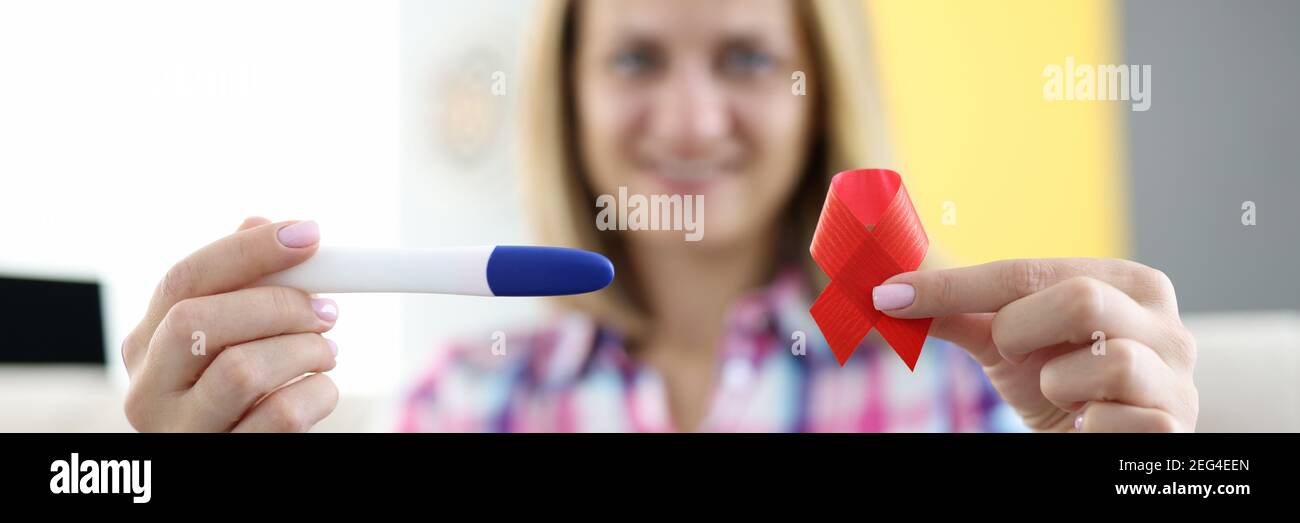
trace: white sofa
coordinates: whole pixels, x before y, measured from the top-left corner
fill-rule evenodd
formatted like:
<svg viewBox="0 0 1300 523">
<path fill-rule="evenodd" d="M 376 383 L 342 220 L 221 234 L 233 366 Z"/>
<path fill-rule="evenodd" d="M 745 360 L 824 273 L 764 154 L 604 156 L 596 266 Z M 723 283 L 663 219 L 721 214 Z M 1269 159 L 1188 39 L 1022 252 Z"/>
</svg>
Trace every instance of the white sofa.
<svg viewBox="0 0 1300 523">
<path fill-rule="evenodd" d="M 1199 357 L 1195 373 L 1195 381 L 1200 392 L 1200 414 L 1197 431 L 1206 432 L 1300 432 L 1300 312 L 1239 313 L 1208 315 L 1189 315 L 1184 321 L 1197 339 Z"/>
</svg>

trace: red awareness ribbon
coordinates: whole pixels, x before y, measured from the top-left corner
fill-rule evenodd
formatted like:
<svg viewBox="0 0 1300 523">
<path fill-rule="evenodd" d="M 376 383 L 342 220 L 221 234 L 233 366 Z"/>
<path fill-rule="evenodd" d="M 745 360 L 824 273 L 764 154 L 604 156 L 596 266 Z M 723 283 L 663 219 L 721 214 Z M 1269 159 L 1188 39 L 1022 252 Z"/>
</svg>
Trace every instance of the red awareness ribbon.
<svg viewBox="0 0 1300 523">
<path fill-rule="evenodd" d="M 913 371 L 933 319 L 898 319 L 887 316 L 874 308 L 872 301 L 872 289 L 896 274 L 917 270 L 928 248 L 928 240 L 899 174 L 886 169 L 862 169 L 842 172 L 834 176 L 810 246 L 810 252 L 815 261 L 830 278 L 830 282 L 812 306 L 810 312 L 842 367 L 873 326 Z"/>
</svg>

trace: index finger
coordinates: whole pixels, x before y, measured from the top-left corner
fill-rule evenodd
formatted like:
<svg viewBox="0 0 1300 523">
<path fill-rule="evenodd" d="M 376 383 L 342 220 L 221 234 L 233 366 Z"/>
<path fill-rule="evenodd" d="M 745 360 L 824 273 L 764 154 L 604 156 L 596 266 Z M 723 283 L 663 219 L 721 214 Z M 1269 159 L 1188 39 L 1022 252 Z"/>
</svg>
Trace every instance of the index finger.
<svg viewBox="0 0 1300 523">
<path fill-rule="evenodd" d="M 1007 304 L 1073 277 L 1089 277 L 1109 283 L 1144 305 L 1158 306 L 1173 305 L 1173 286 L 1162 272 L 1131 261 L 1114 259 L 1061 258 L 1057 259 L 1037 259 L 1007 260 L 960 268 L 917 271 L 899 274 L 886 280 L 875 292 L 876 302 L 887 315 L 900 318 L 939 317 L 963 313 L 989 313 L 998 311 Z M 883 294 L 897 301 L 900 295 L 914 294 L 910 304 L 889 309 L 888 299 L 881 300 Z M 903 284 L 912 288 L 911 292 L 902 287 L 882 288 L 893 284 Z"/>
<path fill-rule="evenodd" d="M 246 286 L 269 274 L 294 266 L 308 259 L 316 251 L 319 241 L 319 227 L 314 221 L 285 221 L 248 227 L 205 246 L 173 266 L 156 288 L 144 318 L 128 338 L 123 350 L 129 370 L 142 354 L 142 349 L 167 313 L 175 304 L 185 299 L 229 292 Z"/>
</svg>

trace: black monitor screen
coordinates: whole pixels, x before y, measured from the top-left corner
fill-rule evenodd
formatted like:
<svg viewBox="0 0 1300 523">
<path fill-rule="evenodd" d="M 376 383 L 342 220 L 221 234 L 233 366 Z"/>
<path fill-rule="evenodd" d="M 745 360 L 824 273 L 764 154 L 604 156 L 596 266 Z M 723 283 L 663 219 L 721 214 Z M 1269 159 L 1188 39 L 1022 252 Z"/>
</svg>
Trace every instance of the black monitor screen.
<svg viewBox="0 0 1300 523">
<path fill-rule="evenodd" d="M 101 311 L 100 286 L 96 283 L 25 279 L 0 276 L 0 349 L 0 363 L 85 363 L 104 364 L 104 331 Z"/>
</svg>

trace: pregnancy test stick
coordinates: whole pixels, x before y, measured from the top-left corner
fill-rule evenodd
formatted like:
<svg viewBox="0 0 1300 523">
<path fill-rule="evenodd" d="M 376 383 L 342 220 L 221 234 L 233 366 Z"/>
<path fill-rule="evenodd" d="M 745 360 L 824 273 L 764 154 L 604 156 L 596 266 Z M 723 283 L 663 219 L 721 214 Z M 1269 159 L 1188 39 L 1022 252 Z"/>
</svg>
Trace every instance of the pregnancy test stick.
<svg viewBox="0 0 1300 523">
<path fill-rule="evenodd" d="M 420 249 L 384 248 L 321 247 L 311 258 L 301 264 L 264 278 L 257 285 L 274 285 L 292 287 L 310 293 L 349 293 L 372 292 L 427 293 L 484 296 L 549 296 L 587 293 L 603 289 L 611 283 L 614 273 L 612 263 L 602 255 L 578 249 L 532 246 L 473 246 Z"/>
</svg>

